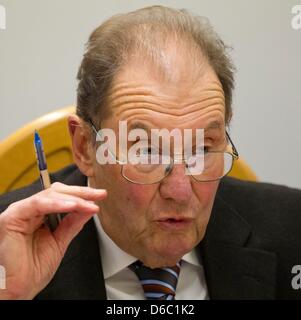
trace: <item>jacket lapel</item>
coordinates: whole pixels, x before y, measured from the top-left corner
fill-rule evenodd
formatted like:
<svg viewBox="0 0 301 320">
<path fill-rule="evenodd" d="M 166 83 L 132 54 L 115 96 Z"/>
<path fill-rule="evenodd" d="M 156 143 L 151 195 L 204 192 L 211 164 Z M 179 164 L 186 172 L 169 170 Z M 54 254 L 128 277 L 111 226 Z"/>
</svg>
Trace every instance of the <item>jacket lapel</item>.
<svg viewBox="0 0 301 320">
<path fill-rule="evenodd" d="M 210 220 L 205 237 L 199 246 L 205 273 L 210 299 L 271 299 L 275 298 L 275 288 L 277 259 L 274 253 L 258 249 L 260 246 L 260 239 L 256 238 L 251 232 L 251 227 L 241 216 L 217 195 Z"/>
</svg>

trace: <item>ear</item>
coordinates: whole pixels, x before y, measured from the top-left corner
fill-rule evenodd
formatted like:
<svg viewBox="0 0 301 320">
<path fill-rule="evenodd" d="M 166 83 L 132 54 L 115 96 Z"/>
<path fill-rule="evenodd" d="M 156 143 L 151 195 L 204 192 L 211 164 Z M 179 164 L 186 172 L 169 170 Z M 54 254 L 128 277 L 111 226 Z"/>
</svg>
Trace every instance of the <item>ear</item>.
<svg viewBox="0 0 301 320">
<path fill-rule="evenodd" d="M 68 117 L 68 124 L 70 136 L 71 136 L 72 144 L 73 157 L 76 164 L 82 173 L 87 176 L 90 177 L 94 175 L 93 162 L 93 145 L 92 147 L 87 124 L 83 120 L 76 115 L 72 115 Z"/>
</svg>

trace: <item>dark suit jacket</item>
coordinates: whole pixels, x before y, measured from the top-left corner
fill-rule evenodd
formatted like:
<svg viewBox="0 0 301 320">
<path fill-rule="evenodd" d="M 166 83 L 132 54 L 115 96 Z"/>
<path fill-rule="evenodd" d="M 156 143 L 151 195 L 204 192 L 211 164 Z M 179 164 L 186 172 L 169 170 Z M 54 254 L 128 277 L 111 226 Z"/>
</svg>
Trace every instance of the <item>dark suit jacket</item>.
<svg viewBox="0 0 301 320">
<path fill-rule="evenodd" d="M 293 277 L 292 270 L 293 265 L 301 265 L 301 191 L 281 186 L 259 183 L 245 182 L 231 178 L 223 178 L 219 187 L 210 220 L 204 240 L 197 246 L 197 251 L 202 258 L 210 299 L 301 299 L 301 289 L 293 290 L 291 283 Z M 92 218 L 75 239 L 71 243 L 59 268 L 53 279 L 45 289 L 37 295 L 36 299 L 106 299 L 106 294 L 96 230 Z M 71 185 L 86 185 L 86 179 L 75 166 L 70 166 L 51 176 L 53 181 L 59 181 Z M 0 197 L 0 212 L 4 211 L 9 204 L 34 194 L 40 190 L 40 184 L 36 183 L 25 188 L 7 194 Z"/>
</svg>

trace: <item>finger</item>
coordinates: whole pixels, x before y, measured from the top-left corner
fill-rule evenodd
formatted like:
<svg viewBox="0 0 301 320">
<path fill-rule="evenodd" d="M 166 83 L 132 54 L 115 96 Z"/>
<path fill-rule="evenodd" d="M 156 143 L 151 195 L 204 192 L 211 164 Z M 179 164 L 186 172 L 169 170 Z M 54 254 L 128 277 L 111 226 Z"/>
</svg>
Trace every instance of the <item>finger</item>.
<svg viewBox="0 0 301 320">
<path fill-rule="evenodd" d="M 19 210 L 3 217 L 2 224 L 6 231 L 17 232 L 24 234 L 31 234 L 41 227 L 43 220 L 45 216 L 33 216 L 32 207 L 30 207 L 30 214 L 25 210 L 22 205 L 23 211 L 21 215 Z M 92 204 L 86 201 L 87 204 L 82 205 L 78 204 L 59 207 L 61 209 L 60 212 L 71 212 L 71 214 L 83 215 L 87 214 L 90 215 L 99 212 L 99 207 L 93 203 Z M 43 204 L 47 203 L 48 208 L 46 208 L 47 214 L 54 211 L 51 201 L 49 206 L 48 201 L 53 199 L 46 198 Z M 41 214 L 40 208 L 36 214 Z M 56 200 L 55 203 L 58 203 L 62 200 Z M 43 206 L 43 210 L 45 209 Z M 42 213 L 44 214 L 44 210 Z"/>
<path fill-rule="evenodd" d="M 97 198 L 97 200 L 91 200 L 84 199 L 80 197 L 69 194 L 66 194 L 54 191 L 48 191 L 47 196 L 47 197 L 55 199 L 60 199 L 70 201 L 74 201 L 81 205 L 85 206 L 86 202 L 87 203 L 95 204 L 98 200 L 102 200 L 107 196 L 107 192 L 104 190 Z"/>
<path fill-rule="evenodd" d="M 102 189 L 90 188 L 92 187 L 72 186 L 67 185 L 57 182 L 56 182 L 51 185 L 51 189 L 57 192 L 71 195 L 75 196 L 80 197 L 87 200 L 99 200 L 99 198 L 102 198 L 103 194 L 106 193 L 106 190 Z"/>
<path fill-rule="evenodd" d="M 92 202 L 84 200 L 80 198 L 74 197 L 68 195 L 56 194 L 51 193 L 46 195 L 41 193 L 15 203 L 9 206 L 7 210 L 2 214 L 3 218 L 12 219 L 17 219 L 25 221 L 34 217 L 40 216 L 44 216 L 51 213 L 56 213 L 76 211 L 85 211 L 94 212 L 98 210 L 98 206 Z M 105 193 L 102 195 L 103 199 L 106 195 Z"/>
</svg>

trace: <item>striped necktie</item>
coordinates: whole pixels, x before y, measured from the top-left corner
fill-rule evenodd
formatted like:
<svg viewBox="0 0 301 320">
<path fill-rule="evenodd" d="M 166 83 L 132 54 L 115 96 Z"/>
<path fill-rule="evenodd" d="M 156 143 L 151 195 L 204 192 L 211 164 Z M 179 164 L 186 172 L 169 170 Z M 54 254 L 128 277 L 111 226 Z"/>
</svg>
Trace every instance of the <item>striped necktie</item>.
<svg viewBox="0 0 301 320">
<path fill-rule="evenodd" d="M 146 299 L 151 300 L 175 300 L 176 289 L 180 270 L 180 261 L 174 267 L 158 268 L 152 269 L 143 265 L 141 261 L 137 261 L 129 266 L 129 267 L 138 277 L 143 288 Z"/>
</svg>

